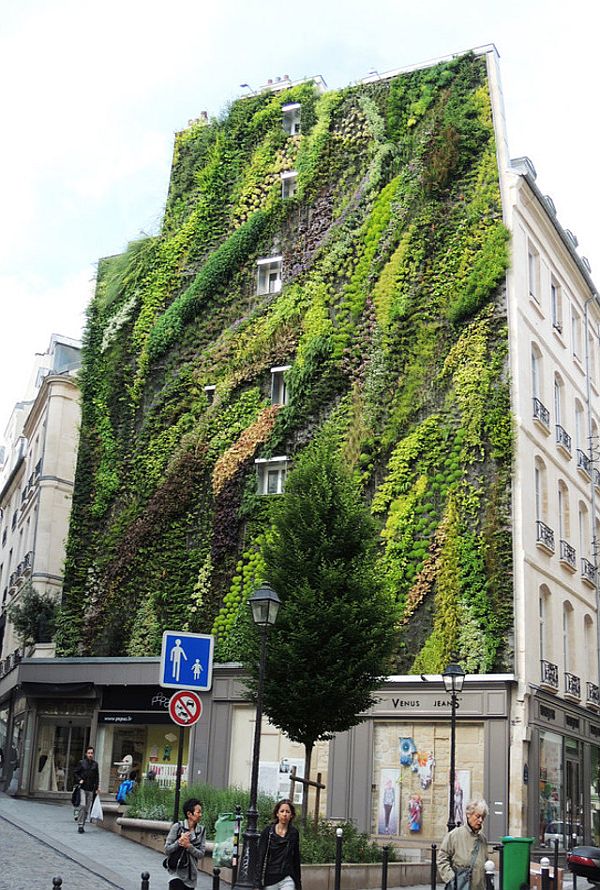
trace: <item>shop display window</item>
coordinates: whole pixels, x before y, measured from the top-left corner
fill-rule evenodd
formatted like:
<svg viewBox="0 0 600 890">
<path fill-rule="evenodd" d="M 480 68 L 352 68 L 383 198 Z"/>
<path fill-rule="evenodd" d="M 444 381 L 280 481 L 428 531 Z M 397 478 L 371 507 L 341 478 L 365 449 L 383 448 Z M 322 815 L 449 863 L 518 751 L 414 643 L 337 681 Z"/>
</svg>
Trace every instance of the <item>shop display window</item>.
<svg viewBox="0 0 600 890">
<path fill-rule="evenodd" d="M 75 783 L 74 770 L 83 757 L 89 740 L 89 726 L 78 721 L 42 718 L 38 729 L 36 757 L 34 765 L 33 790 L 44 792 L 64 792 L 71 791 Z"/>
<path fill-rule="evenodd" d="M 552 825 L 560 822 L 562 818 L 563 806 L 562 738 L 558 735 L 550 732 L 541 731 L 539 742 L 539 841 L 541 845 L 546 845 L 549 834 L 549 829 Z"/>
<path fill-rule="evenodd" d="M 590 798 L 591 816 L 590 820 L 591 830 L 591 840 L 593 845 L 600 846 L 600 748 L 591 745 L 591 777 Z"/>
</svg>

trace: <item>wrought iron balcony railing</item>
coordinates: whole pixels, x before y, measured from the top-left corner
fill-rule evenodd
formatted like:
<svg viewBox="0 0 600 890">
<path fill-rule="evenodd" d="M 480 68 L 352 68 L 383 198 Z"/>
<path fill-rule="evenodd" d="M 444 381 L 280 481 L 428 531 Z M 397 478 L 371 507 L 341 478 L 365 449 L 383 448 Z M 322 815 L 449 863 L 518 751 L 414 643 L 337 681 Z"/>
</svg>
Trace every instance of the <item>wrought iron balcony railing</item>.
<svg viewBox="0 0 600 890">
<path fill-rule="evenodd" d="M 581 578 L 593 587 L 595 587 L 596 581 L 596 567 L 588 560 L 584 556 L 581 559 Z"/>
<path fill-rule="evenodd" d="M 557 446 L 564 450 L 571 457 L 572 445 L 571 437 L 560 424 L 556 424 L 556 442 Z"/>
<path fill-rule="evenodd" d="M 582 450 L 578 448 L 577 451 L 577 468 L 583 472 L 589 477 L 591 476 L 591 461 L 589 457 Z"/>
<path fill-rule="evenodd" d="M 564 676 L 565 684 L 565 695 L 568 695 L 579 700 L 581 697 L 581 682 L 579 677 L 568 672 L 565 672 Z"/>
<path fill-rule="evenodd" d="M 588 705 L 593 707 L 600 708 L 600 688 L 595 684 L 587 681 L 586 688 L 586 701 Z"/>
<path fill-rule="evenodd" d="M 533 397 L 533 419 L 539 422 L 548 432 L 550 428 L 550 414 L 548 410 L 544 405 L 537 397 Z"/>
<path fill-rule="evenodd" d="M 576 570 L 576 550 L 567 542 L 561 539 L 560 542 L 560 561 L 572 570 Z"/>
<path fill-rule="evenodd" d="M 557 691 L 559 684 L 559 674 L 557 665 L 545 660 L 541 660 L 541 685 L 553 691 Z"/>
<path fill-rule="evenodd" d="M 536 540 L 537 544 L 554 554 L 555 548 L 554 531 L 542 521 L 538 520 L 536 522 Z"/>
</svg>

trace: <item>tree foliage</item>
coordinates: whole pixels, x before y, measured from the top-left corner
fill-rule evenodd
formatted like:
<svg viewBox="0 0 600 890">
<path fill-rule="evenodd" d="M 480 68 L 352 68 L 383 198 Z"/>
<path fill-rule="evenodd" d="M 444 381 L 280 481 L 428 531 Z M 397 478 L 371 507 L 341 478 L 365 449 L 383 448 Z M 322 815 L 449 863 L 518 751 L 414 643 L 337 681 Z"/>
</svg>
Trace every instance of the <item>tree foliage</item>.
<svg viewBox="0 0 600 890">
<path fill-rule="evenodd" d="M 42 594 L 36 590 L 29 583 L 20 595 L 18 603 L 9 608 L 9 619 L 24 646 L 42 642 L 49 642 L 52 638 L 55 626 L 57 608 L 55 600 L 49 594 Z"/>
<path fill-rule="evenodd" d="M 330 444 L 315 443 L 304 452 L 286 483 L 286 491 L 274 510 L 273 527 L 263 548 L 265 577 L 283 600 L 277 623 L 269 633 L 269 653 L 264 689 L 264 711 L 293 740 L 306 746 L 308 777 L 313 743 L 356 725 L 373 702 L 373 692 L 388 668 L 395 614 L 379 588 L 374 569 L 374 532 L 372 521 L 343 463 Z M 248 669 L 256 678 L 257 664 L 254 658 Z"/>
</svg>

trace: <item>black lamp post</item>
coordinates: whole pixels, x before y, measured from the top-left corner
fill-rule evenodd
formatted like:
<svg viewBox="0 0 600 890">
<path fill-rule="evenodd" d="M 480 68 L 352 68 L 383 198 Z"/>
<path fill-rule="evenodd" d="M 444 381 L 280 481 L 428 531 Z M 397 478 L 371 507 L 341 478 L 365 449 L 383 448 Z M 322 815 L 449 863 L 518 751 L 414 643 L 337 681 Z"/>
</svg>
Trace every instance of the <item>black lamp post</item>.
<svg viewBox="0 0 600 890">
<path fill-rule="evenodd" d="M 442 675 L 442 677 L 446 691 L 451 697 L 451 734 L 450 757 L 449 798 L 449 816 L 447 826 L 449 832 L 456 827 L 454 810 L 455 806 L 455 761 L 456 729 L 456 713 L 458 702 L 458 695 L 462 690 L 465 677 L 465 673 L 460 665 L 452 663 L 448 665 Z"/>
<path fill-rule="evenodd" d="M 253 751 L 249 808 L 247 812 L 247 826 L 244 835 L 243 850 L 235 890 L 252 890 L 256 885 L 259 834 L 257 826 L 258 820 L 257 802 L 262 712 L 262 701 L 265 671 L 267 634 L 269 627 L 275 623 L 281 602 L 275 591 L 267 585 L 263 586 L 255 591 L 249 600 L 254 623 L 259 629 L 261 640 L 259 671 L 256 700 L 256 716 Z"/>
</svg>

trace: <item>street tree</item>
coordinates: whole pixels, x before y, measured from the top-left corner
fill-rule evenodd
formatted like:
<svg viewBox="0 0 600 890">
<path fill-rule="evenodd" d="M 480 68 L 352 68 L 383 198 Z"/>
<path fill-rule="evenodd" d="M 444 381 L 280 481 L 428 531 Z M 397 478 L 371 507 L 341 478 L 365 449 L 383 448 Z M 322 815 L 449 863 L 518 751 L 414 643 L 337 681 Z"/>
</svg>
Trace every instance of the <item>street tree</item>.
<svg viewBox="0 0 600 890">
<path fill-rule="evenodd" d="M 313 444 L 307 448 L 288 477 L 285 492 L 273 506 L 273 524 L 263 548 L 265 579 L 279 594 L 282 603 L 276 625 L 269 631 L 267 664 L 263 700 L 265 714 L 294 741 L 305 747 L 305 778 L 309 778 L 314 744 L 358 724 L 374 701 L 373 693 L 388 670 L 394 623 L 394 608 L 385 598 L 376 579 L 375 564 L 376 532 L 371 517 L 346 466 L 328 444 Z M 247 666 L 255 684 L 259 667 L 254 646 Z M 306 819 L 307 786 L 304 787 L 303 815 Z"/>
</svg>

